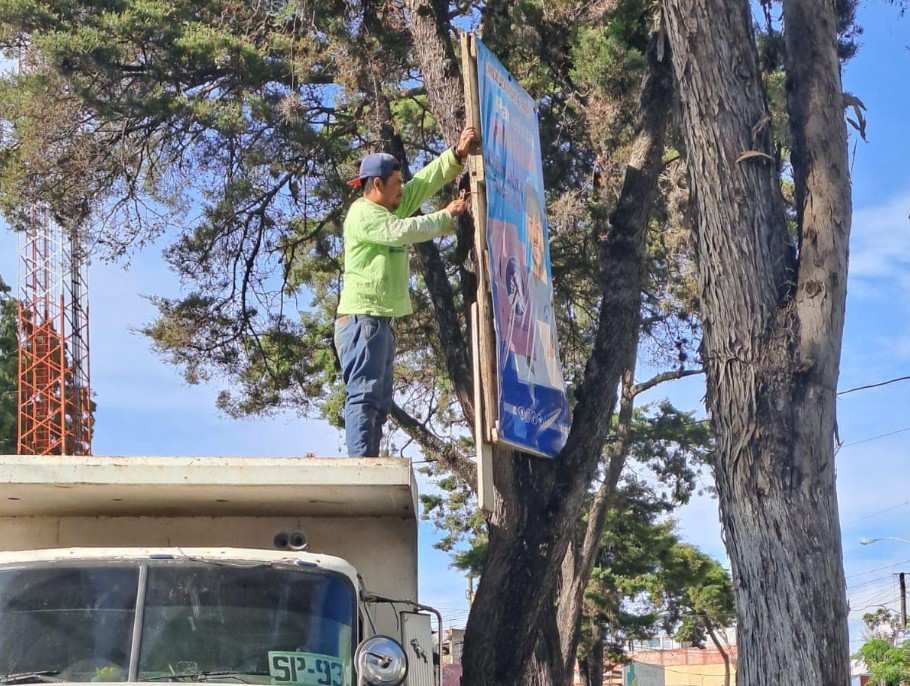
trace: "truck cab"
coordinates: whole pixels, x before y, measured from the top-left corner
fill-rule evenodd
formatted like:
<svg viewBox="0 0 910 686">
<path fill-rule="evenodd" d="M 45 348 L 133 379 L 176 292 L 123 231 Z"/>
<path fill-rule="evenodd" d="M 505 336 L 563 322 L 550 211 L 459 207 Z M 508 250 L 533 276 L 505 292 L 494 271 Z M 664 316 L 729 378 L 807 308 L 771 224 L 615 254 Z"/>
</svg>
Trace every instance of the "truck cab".
<svg viewBox="0 0 910 686">
<path fill-rule="evenodd" d="M 440 651 L 431 631 L 431 610 L 416 601 L 417 532 L 414 479 L 407 460 L 302 458 L 143 458 L 0 456 L 0 683 L 182 681 L 320 686 L 352 686 L 356 684 L 426 686 L 439 682 L 433 656 Z"/>
</svg>

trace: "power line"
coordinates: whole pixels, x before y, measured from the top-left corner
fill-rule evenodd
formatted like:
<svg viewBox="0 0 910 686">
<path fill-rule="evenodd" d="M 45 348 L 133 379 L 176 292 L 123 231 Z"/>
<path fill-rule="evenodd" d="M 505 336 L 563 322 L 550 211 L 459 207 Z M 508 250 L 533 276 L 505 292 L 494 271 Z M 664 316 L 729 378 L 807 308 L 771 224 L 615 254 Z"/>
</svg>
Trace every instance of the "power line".
<svg viewBox="0 0 910 686">
<path fill-rule="evenodd" d="M 898 434 L 910 431 L 910 427 L 907 427 L 900 429 L 853 442 L 840 445 L 840 449 L 861 444 Z"/>
<path fill-rule="evenodd" d="M 890 602 L 895 598 L 899 599 L 899 595 L 896 584 L 893 579 L 891 582 L 881 586 L 877 586 L 857 593 L 851 593 L 848 598 L 849 605 L 852 611 L 871 605 L 880 604 L 886 601 Z"/>
<path fill-rule="evenodd" d="M 887 569 L 903 565 L 910 564 L 910 560 L 906 560 L 894 564 L 886 565 L 868 570 L 863 572 L 859 572 L 855 574 L 844 577 L 847 579 L 854 578 L 858 576 L 861 576 L 885 569 Z"/>
<path fill-rule="evenodd" d="M 854 609 L 873 604 L 884 602 L 884 599 L 900 598 L 893 578 L 890 583 L 864 590 L 857 593 L 852 593 L 849 597 L 850 607 Z"/>
<path fill-rule="evenodd" d="M 891 579 L 894 573 L 893 572 L 885 575 L 876 577 L 871 580 L 862 582 L 855 585 L 847 585 L 847 589 L 851 595 L 856 596 L 871 592 L 875 592 L 885 587 L 891 587 L 893 583 L 885 583 L 885 579 Z M 871 586 L 873 588 L 865 588 Z"/>
<path fill-rule="evenodd" d="M 881 387 L 887 385 L 903 381 L 910 380 L 910 376 L 903 376 L 880 382 L 851 388 L 837 393 L 837 396 L 841 396 L 858 391 Z"/>
<path fill-rule="evenodd" d="M 862 591 L 858 590 L 876 584 L 881 584 L 882 581 L 886 579 L 890 579 L 893 573 L 890 573 L 885 575 L 879 576 L 869 580 L 858 583 L 854 585 L 847 584 L 847 590 L 851 593 L 855 594 L 859 592 L 866 593 L 871 589 L 866 589 Z"/>
<path fill-rule="evenodd" d="M 907 500 L 892 506 L 879 510 L 867 515 L 852 520 L 843 524 L 844 526 L 848 526 L 880 515 L 885 513 L 905 506 L 910 505 L 910 500 Z"/>
<path fill-rule="evenodd" d="M 884 607 L 887 609 L 892 609 L 885 606 L 888 604 L 895 604 L 899 602 L 900 598 L 893 593 L 893 590 L 892 592 L 880 594 L 880 596 L 873 599 L 868 600 L 865 606 L 853 608 L 851 604 L 850 613 L 861 612 L 873 607 L 878 608 Z"/>
</svg>

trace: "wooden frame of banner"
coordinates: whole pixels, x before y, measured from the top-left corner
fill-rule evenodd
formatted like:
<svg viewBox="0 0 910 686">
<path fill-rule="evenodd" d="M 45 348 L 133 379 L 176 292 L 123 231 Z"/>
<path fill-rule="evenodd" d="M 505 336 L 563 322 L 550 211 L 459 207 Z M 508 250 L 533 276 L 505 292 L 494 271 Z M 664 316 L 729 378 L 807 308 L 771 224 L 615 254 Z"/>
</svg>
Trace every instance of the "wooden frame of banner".
<svg viewBox="0 0 910 686">
<path fill-rule="evenodd" d="M 475 267 L 478 287 L 476 301 L 471 309 L 472 351 L 474 382 L 475 424 L 475 438 L 477 453 L 477 491 L 479 508 L 486 513 L 491 513 L 494 507 L 493 460 L 493 443 L 496 424 L 498 420 L 498 381 L 496 370 L 495 330 L 493 325 L 491 292 L 489 280 L 489 256 L 486 240 L 486 197 L 482 151 L 468 156 L 473 217 L 475 229 Z M 481 123 L 475 42 L 473 34 L 461 34 L 462 70 L 465 91 L 467 124 L 481 133 Z"/>
</svg>

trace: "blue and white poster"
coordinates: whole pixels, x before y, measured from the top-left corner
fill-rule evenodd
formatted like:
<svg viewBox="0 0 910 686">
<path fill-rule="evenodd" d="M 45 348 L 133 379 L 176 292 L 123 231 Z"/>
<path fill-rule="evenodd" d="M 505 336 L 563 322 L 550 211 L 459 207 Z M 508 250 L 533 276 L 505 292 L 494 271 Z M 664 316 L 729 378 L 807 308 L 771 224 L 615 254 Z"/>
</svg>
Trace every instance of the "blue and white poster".
<svg viewBox="0 0 910 686">
<path fill-rule="evenodd" d="M 494 325 L 496 330 L 499 389 L 499 421 L 496 439 L 521 449 L 549 457 L 555 456 L 565 444 L 570 425 L 570 414 L 559 355 L 556 323 L 552 304 L 553 292 L 537 112 L 534 101 L 481 42 L 476 40 L 483 157 L 487 207 L 487 243 L 490 259 Z"/>
</svg>

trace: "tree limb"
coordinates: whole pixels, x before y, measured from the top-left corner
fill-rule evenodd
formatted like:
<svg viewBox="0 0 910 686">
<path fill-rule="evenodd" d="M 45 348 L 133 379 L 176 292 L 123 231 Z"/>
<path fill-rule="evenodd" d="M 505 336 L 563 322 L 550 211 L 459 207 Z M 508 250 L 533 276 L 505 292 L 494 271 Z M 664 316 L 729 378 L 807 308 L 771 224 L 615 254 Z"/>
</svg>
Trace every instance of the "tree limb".
<svg viewBox="0 0 910 686">
<path fill-rule="evenodd" d="M 646 381 L 632 386 L 629 391 L 633 397 L 638 395 L 662 383 L 704 373 L 704 369 L 693 369 L 691 370 L 677 370 L 658 374 Z"/>
<path fill-rule="evenodd" d="M 441 440 L 396 403 L 392 407 L 390 415 L 400 428 L 420 446 L 426 458 L 437 462 L 454 473 L 458 478 L 470 485 L 476 484 L 476 466 L 471 461 L 449 444 Z"/>
</svg>

